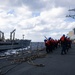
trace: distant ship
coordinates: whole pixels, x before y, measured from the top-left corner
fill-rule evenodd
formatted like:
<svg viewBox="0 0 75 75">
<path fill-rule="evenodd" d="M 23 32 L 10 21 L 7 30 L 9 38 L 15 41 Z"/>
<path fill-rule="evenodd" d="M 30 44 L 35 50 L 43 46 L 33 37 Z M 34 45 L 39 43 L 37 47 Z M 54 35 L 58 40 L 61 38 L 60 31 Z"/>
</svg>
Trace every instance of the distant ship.
<svg viewBox="0 0 75 75">
<path fill-rule="evenodd" d="M 15 29 L 11 32 L 10 33 L 10 39 L 6 39 L 5 41 L 4 34 L 1 30 L 0 33 L 0 51 L 9 50 L 14 49 L 25 48 L 29 46 L 31 42 L 32 41 L 27 39 L 25 40 L 24 41 L 24 36 L 22 40 L 18 39 L 15 39 L 15 30 L 17 29 Z"/>
</svg>

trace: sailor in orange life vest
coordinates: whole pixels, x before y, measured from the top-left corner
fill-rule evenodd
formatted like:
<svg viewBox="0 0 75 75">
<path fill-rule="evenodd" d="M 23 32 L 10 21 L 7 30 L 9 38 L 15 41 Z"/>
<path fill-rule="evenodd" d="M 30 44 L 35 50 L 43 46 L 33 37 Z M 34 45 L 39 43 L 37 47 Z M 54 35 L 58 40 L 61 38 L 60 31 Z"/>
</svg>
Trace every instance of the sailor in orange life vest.
<svg viewBox="0 0 75 75">
<path fill-rule="evenodd" d="M 50 48 L 49 49 L 50 44 L 48 39 L 46 39 L 44 40 L 46 48 L 46 52 L 49 53 L 51 51 L 49 50 Z"/>
<path fill-rule="evenodd" d="M 70 48 L 71 48 L 72 40 L 71 42 L 70 37 L 68 37 L 69 47 Z"/>
<path fill-rule="evenodd" d="M 50 39 L 46 39 L 44 40 L 46 48 L 46 52 L 48 53 L 52 52 L 52 48 L 51 41 L 51 37 L 48 38 Z"/>
<path fill-rule="evenodd" d="M 64 35 L 60 38 L 62 50 L 61 51 L 61 55 L 66 54 L 66 38 L 64 34 L 62 34 Z"/>
<path fill-rule="evenodd" d="M 67 45 L 66 49 L 67 47 L 67 53 L 68 51 L 71 47 L 71 42 L 70 38 L 66 36 L 66 47 Z"/>
<path fill-rule="evenodd" d="M 53 49 L 53 40 L 50 36 L 48 40 L 49 40 L 49 51 L 52 52 L 54 51 L 52 51 Z"/>
<path fill-rule="evenodd" d="M 47 43 L 47 39 L 44 40 L 46 48 L 46 52 L 49 53 L 49 47 Z"/>
</svg>

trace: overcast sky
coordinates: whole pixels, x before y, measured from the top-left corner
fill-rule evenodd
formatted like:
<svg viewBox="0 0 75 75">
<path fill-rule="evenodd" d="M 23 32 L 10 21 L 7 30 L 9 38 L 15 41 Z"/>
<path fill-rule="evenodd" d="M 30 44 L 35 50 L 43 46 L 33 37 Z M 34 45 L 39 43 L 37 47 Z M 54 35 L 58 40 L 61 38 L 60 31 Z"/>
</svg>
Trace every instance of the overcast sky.
<svg viewBox="0 0 75 75">
<path fill-rule="evenodd" d="M 24 37 L 26 39 L 31 39 L 33 41 L 42 41 L 46 38 L 43 36 L 50 37 L 51 37 L 55 39 L 59 39 L 63 34 L 66 34 L 66 36 L 68 32 L 72 30 L 75 26 L 75 19 L 65 17 L 67 16 L 65 15 L 71 14 L 73 13 L 68 11 L 68 10 L 74 8 L 75 8 L 75 0 L 0 0 L 0 30 L 5 33 L 5 38 L 10 38 L 10 32 L 15 29 L 16 29 L 16 34 L 15 38 L 20 39 L 24 38 L 22 37 L 22 35 L 26 35 Z M 75 13 L 74 11 L 73 14 Z"/>
</svg>

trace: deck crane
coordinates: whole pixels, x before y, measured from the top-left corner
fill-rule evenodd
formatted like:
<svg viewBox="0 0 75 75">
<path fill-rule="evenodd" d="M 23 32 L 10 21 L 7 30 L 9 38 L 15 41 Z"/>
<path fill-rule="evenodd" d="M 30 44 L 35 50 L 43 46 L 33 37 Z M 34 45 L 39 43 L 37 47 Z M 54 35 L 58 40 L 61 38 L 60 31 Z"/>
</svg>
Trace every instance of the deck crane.
<svg viewBox="0 0 75 75">
<path fill-rule="evenodd" d="M 0 40 L 3 41 L 4 41 L 4 34 L 1 30 L 0 32 Z"/>
<path fill-rule="evenodd" d="M 10 40 L 15 40 L 15 33 L 16 29 L 15 29 L 11 32 L 10 33 Z"/>
</svg>

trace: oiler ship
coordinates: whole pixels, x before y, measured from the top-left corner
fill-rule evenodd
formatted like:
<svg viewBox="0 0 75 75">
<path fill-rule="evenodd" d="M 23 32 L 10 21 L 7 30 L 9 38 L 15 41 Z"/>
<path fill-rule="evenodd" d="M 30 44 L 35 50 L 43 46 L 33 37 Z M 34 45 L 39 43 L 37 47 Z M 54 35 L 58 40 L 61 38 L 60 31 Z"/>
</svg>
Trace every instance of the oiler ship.
<svg viewBox="0 0 75 75">
<path fill-rule="evenodd" d="M 21 39 L 15 39 L 15 33 L 16 29 L 15 29 L 11 32 L 10 33 L 10 39 L 5 39 L 4 34 L 1 30 L 0 33 L 0 51 L 9 50 L 14 49 L 25 48 L 29 46 L 31 42 L 31 40 L 25 39 L 24 38 L 20 40 Z"/>
</svg>

